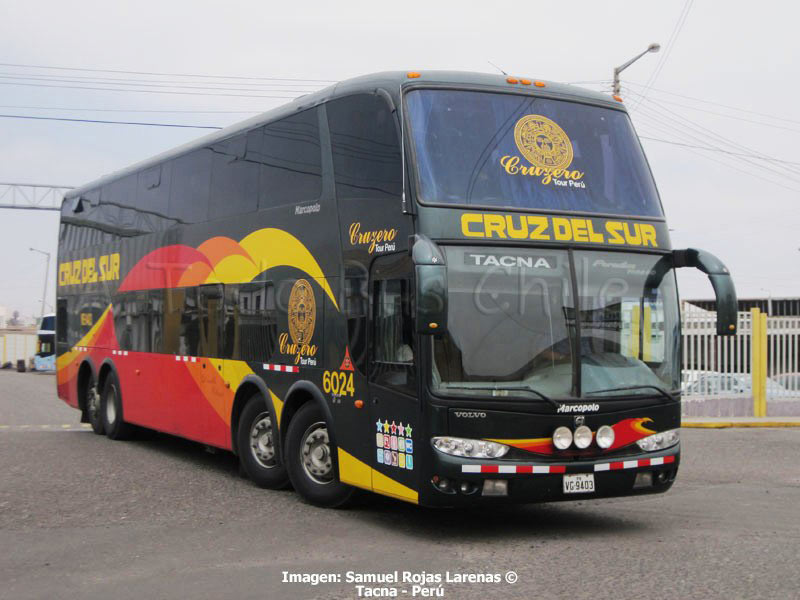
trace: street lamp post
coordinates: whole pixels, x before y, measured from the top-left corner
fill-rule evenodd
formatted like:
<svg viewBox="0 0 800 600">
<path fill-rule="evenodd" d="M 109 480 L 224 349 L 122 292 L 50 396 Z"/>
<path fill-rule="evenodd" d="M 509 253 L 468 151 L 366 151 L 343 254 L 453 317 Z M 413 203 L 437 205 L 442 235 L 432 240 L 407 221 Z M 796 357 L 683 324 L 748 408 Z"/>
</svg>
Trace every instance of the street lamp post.
<svg viewBox="0 0 800 600">
<path fill-rule="evenodd" d="M 42 310 L 41 315 L 43 318 L 46 310 L 46 301 L 47 287 L 49 275 L 49 268 L 51 253 L 43 251 L 30 247 L 29 250 L 43 254 L 47 257 L 46 266 L 43 295 L 42 300 Z"/>
<path fill-rule="evenodd" d="M 621 87 L 620 85 L 619 74 L 628 67 L 648 53 L 660 51 L 660 44 L 656 43 L 651 43 L 647 49 L 622 65 L 618 67 L 614 68 L 613 85 L 613 95 L 619 95 Z"/>
</svg>

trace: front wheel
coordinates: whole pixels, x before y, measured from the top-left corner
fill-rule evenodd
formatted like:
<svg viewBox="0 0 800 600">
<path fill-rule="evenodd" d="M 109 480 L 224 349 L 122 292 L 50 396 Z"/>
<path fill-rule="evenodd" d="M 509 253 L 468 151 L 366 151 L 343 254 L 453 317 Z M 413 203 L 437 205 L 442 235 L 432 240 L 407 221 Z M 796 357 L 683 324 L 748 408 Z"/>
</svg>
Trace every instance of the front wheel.
<svg viewBox="0 0 800 600">
<path fill-rule="evenodd" d="M 321 409 L 313 402 L 308 402 L 302 406 L 293 418 L 289 425 L 286 438 L 286 462 L 288 474 L 292 484 L 301 496 L 310 503 L 322 507 L 341 507 L 350 501 L 355 491 L 352 487 L 342 483 L 336 478 L 336 457 L 333 453 L 329 433 L 329 426 Z"/>
<path fill-rule="evenodd" d="M 280 460 L 276 452 L 276 437 L 270 412 L 263 397 L 259 394 L 254 394 L 247 402 L 239 420 L 237 431 L 237 445 L 241 466 L 250 479 L 260 487 L 272 489 L 282 489 L 288 484 L 288 478 L 285 467 Z"/>
</svg>

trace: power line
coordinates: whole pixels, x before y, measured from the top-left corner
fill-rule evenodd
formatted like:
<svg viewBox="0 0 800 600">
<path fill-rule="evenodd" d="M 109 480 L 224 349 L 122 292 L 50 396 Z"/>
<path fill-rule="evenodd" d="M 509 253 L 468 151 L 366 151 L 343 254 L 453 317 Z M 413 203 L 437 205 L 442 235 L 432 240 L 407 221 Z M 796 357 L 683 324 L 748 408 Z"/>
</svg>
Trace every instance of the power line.
<svg viewBox="0 0 800 600">
<path fill-rule="evenodd" d="M 764 113 L 741 108 L 717 102 L 707 100 L 695 97 L 668 91 L 658 88 L 650 87 L 651 91 L 655 91 L 661 93 L 696 101 L 702 103 L 709 104 L 747 113 L 758 115 L 777 120 L 798 124 L 800 124 L 800 121 L 772 115 Z M 636 82 L 628 81 L 627 84 L 642 87 L 645 85 Z"/>
<path fill-rule="evenodd" d="M 49 80 L 71 82 L 83 82 L 107 84 L 148 83 L 160 83 L 182 85 L 192 84 L 199 85 L 231 85 L 235 82 L 223 81 L 200 81 L 174 80 L 138 78 L 125 78 L 53 74 L 49 73 L 19 72 L 21 73 L 7 72 L 0 72 L 0 76 L 4 78 L 25 79 L 45 78 Z M 325 84 L 295 82 L 291 83 L 255 82 L 244 82 L 236 81 L 235 85 L 266 87 L 270 88 L 293 87 L 310 87 L 317 88 L 324 87 Z"/>
<path fill-rule="evenodd" d="M 148 126 L 178 128 L 185 128 L 204 129 L 219 130 L 223 127 L 162 123 L 138 122 L 84 119 L 57 117 L 49 117 L 25 115 L 16 115 L 0 114 L 0 118 L 57 121 L 84 123 L 109 124 L 130 125 Z"/>
<path fill-rule="evenodd" d="M 43 77 L 22 77 L 6 76 L 0 75 L 0 80 L 9 79 L 28 81 L 39 81 L 62 84 L 63 83 L 70 84 L 75 83 L 93 85 L 112 85 L 117 87 L 120 91 L 125 91 L 125 86 L 135 86 L 147 88 L 168 88 L 198 90 L 223 91 L 245 91 L 249 92 L 258 91 L 307 94 L 317 90 L 293 89 L 252 89 L 236 87 L 210 87 L 207 85 L 200 86 L 166 82 L 158 83 L 143 82 L 131 83 L 106 83 L 102 81 L 79 81 L 61 78 Z M 17 81 L 0 81 L 0 84 L 9 84 L 16 85 Z"/>
<path fill-rule="evenodd" d="M 725 137 L 674 111 L 649 98 L 642 101 L 646 104 L 640 104 L 636 110 L 637 114 L 642 111 L 654 113 L 657 119 L 665 119 L 669 121 L 672 127 L 676 127 L 690 130 L 687 135 L 702 143 L 709 143 L 707 139 L 698 137 L 698 132 L 703 132 L 719 143 L 755 154 L 759 155 L 764 160 L 775 160 L 774 157 L 770 157 L 763 153 Z M 657 107 L 657 109 L 652 108 L 652 106 Z"/>
<path fill-rule="evenodd" d="M 254 110 L 182 110 L 157 109 L 97 108 L 75 107 L 40 106 L 20 105 L 0 105 L 0 108 L 47 110 L 60 110 L 90 112 L 110 112 L 133 113 L 195 114 L 256 114 L 262 111 Z"/>
<path fill-rule="evenodd" d="M 659 98 L 659 102 L 681 107 L 686 108 L 690 110 L 702 112 L 740 121 L 752 123 L 767 127 L 779 129 L 793 132 L 800 133 L 800 130 L 780 125 L 773 124 L 728 114 L 701 108 Z"/>
<path fill-rule="evenodd" d="M 681 12 L 666 45 L 665 51 L 655 68 L 646 82 L 642 94 L 645 97 L 651 85 L 656 81 L 668 59 L 677 41 L 679 35 L 685 23 L 692 6 L 694 0 L 686 0 Z"/>
<path fill-rule="evenodd" d="M 31 83 L 0 82 L 0 85 L 6 85 L 63 89 L 94 90 L 104 91 L 144 93 L 163 94 L 182 95 L 205 96 L 231 97 L 262 98 L 292 100 L 299 96 L 285 96 L 254 94 L 240 94 L 220 93 L 198 92 L 155 90 L 124 89 L 92 86 L 93 87 L 82 86 L 41 84 Z"/>
<path fill-rule="evenodd" d="M 688 144 L 684 143 L 657 138 L 649 137 L 640 135 L 638 138 L 680 146 L 718 152 L 734 156 L 757 158 L 761 159 L 760 155 L 753 154 L 737 153 L 713 147 Z M 775 159 L 771 159 L 776 162 L 800 166 L 800 163 Z"/>
<path fill-rule="evenodd" d="M 95 72 L 125 74 L 145 75 L 171 77 L 194 77 L 220 79 L 252 80 L 305 82 L 335 83 L 335 80 L 268 77 L 238 76 L 231 76 L 200 74 L 172 73 L 118 70 L 91 68 L 80 68 L 56 66 L 39 65 L 8 63 L 0 63 L 0 66 L 20 68 L 33 68 L 53 70 L 75 71 L 82 72 Z"/>
</svg>

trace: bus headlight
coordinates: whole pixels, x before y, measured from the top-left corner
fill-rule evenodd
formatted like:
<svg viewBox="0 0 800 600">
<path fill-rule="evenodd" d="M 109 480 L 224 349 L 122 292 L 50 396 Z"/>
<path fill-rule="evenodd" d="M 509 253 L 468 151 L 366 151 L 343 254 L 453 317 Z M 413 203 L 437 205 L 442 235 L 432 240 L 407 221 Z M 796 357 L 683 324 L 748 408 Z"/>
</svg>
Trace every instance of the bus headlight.
<svg viewBox="0 0 800 600">
<path fill-rule="evenodd" d="M 603 449 L 608 449 L 613 445 L 615 438 L 615 433 L 612 427 L 607 425 L 603 425 L 597 430 L 596 437 L 596 442 L 599 447 Z"/>
<path fill-rule="evenodd" d="M 432 445 L 439 451 L 448 455 L 472 458 L 499 458 L 505 455 L 509 451 L 510 447 L 500 443 L 482 440 L 478 440 L 443 436 L 432 438 Z"/>
<path fill-rule="evenodd" d="M 590 428 L 584 425 L 578 427 L 575 431 L 573 436 L 575 445 L 577 448 L 582 449 L 588 448 L 592 441 L 593 437 L 592 432 Z"/>
<path fill-rule="evenodd" d="M 680 438 L 679 433 L 679 429 L 673 429 L 651 435 L 637 441 L 637 445 L 644 451 L 653 451 L 666 449 L 677 444 Z"/>
<path fill-rule="evenodd" d="M 553 435 L 553 443 L 556 448 L 560 450 L 565 450 L 572 444 L 573 438 L 572 430 L 564 426 L 560 426 L 555 431 Z"/>
</svg>

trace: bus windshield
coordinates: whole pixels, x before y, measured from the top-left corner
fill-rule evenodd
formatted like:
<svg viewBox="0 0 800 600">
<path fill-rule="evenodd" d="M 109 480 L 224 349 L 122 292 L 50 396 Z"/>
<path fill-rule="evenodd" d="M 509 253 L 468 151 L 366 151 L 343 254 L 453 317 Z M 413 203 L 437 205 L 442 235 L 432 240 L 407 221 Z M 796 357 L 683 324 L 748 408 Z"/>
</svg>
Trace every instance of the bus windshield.
<svg viewBox="0 0 800 600">
<path fill-rule="evenodd" d="M 674 273 L 663 278 L 656 289 L 647 288 L 647 276 L 660 257 L 646 254 L 596 251 L 573 251 L 572 261 L 567 250 L 451 246 L 445 248 L 448 268 L 448 331 L 434 339 L 433 389 L 441 394 L 480 397 L 526 396 L 525 391 L 553 398 L 590 398 L 600 401 L 605 397 L 668 393 L 679 387 L 679 315 Z M 578 303 L 572 290 L 578 289 Z"/>
<path fill-rule="evenodd" d="M 651 173 L 628 116 L 622 111 L 579 103 L 518 94 L 449 90 L 422 89 L 409 91 L 406 98 L 418 177 L 419 195 L 423 203 L 587 212 L 634 216 L 661 217 L 663 213 Z"/>
</svg>

